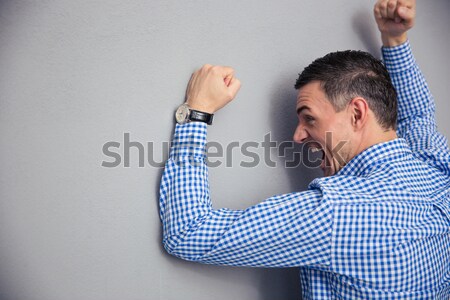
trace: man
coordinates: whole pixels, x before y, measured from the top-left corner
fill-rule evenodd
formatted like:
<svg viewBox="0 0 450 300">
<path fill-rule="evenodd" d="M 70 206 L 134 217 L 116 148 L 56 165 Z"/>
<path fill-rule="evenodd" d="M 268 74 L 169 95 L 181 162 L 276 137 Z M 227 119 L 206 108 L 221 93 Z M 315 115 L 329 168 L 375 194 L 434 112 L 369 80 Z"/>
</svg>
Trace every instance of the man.
<svg viewBox="0 0 450 300">
<path fill-rule="evenodd" d="M 303 299 L 450 299 L 450 154 L 445 138 L 436 131 L 433 100 L 411 53 L 406 33 L 413 25 L 415 18 L 415 0 L 380 0 L 375 4 L 374 13 L 383 41 L 383 55 L 389 75 L 380 62 L 363 52 L 351 51 L 332 53 L 317 60 L 307 67 L 297 80 L 298 95 L 297 106 L 299 121 L 293 139 L 323 153 L 322 167 L 325 177 L 313 180 L 307 191 L 275 196 L 243 211 L 223 209 L 213 210 L 209 196 L 207 168 L 205 164 L 206 124 L 211 122 L 211 116 L 235 97 L 240 85 L 231 68 L 206 65 L 193 74 L 187 90 L 187 104 L 194 112 L 184 105 L 177 112 L 177 124 L 170 156 L 161 182 L 160 203 L 164 234 L 163 243 L 169 253 L 184 259 L 211 264 L 271 267 L 300 267 Z M 332 150 L 340 143 L 339 151 Z M 389 74 L 396 89 L 392 87 Z"/>
</svg>

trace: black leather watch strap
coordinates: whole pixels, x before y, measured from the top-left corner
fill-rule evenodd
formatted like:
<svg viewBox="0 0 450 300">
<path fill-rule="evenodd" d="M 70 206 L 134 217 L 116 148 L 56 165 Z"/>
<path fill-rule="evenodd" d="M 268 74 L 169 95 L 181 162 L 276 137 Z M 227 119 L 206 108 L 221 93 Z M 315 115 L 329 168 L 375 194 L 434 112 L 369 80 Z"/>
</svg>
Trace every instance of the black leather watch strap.
<svg viewBox="0 0 450 300">
<path fill-rule="evenodd" d="M 191 109 L 190 112 L 189 120 L 194 121 L 199 121 L 207 123 L 209 125 L 213 124 L 212 123 L 214 114 L 211 114 Z"/>
</svg>

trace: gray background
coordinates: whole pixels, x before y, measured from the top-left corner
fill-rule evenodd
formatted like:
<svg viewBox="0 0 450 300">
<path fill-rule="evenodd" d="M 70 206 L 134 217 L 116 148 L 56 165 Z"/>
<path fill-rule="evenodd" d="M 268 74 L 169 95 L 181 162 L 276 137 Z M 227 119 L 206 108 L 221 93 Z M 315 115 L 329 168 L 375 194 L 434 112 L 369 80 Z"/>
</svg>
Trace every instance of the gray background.
<svg viewBox="0 0 450 300">
<path fill-rule="evenodd" d="M 236 100 L 216 115 L 215 124 L 209 131 L 209 139 L 227 145 L 234 141 L 261 141 L 269 131 L 274 141 L 290 140 L 296 121 L 294 83 L 298 73 L 315 58 L 334 50 L 363 49 L 378 55 L 380 43 L 372 12 L 373 1 L 346 0 L 334 1 L 305 0 L 301 1 L 180 1 L 168 0 L 138 1 L 76 1 L 70 0 L 0 1 L 0 166 L 0 300 L 38 300 L 189 299 L 298 299 L 299 288 L 296 269 L 259 269 L 207 266 L 181 261 L 166 254 L 161 247 L 161 229 L 158 212 L 158 191 L 161 169 L 147 164 L 140 169 L 137 148 L 131 148 L 130 167 L 102 168 L 102 161 L 113 161 L 102 152 L 103 145 L 109 141 L 121 143 L 118 153 L 124 152 L 124 133 L 129 133 L 131 140 L 142 143 L 153 142 L 152 159 L 160 162 L 166 155 L 161 145 L 172 137 L 174 109 L 182 102 L 190 74 L 204 63 L 232 65 L 243 84 Z M 301 190 L 319 172 L 305 168 L 287 169 L 283 167 L 284 158 L 276 158 L 276 169 L 262 164 L 254 168 L 243 168 L 238 165 L 244 158 L 234 149 L 233 167 L 222 166 L 210 170 L 214 207 L 245 208 L 275 194 Z M 417 25 L 410 35 L 414 51 L 436 99 L 438 126 L 446 136 L 450 136 L 449 69 L 449 0 L 419 1 Z"/>
</svg>

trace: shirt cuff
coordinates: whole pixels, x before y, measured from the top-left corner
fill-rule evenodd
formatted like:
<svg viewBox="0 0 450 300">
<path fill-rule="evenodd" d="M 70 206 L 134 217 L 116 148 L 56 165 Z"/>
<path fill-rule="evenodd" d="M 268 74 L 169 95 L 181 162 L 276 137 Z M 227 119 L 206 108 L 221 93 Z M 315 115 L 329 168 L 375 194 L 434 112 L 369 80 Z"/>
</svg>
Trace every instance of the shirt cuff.
<svg viewBox="0 0 450 300">
<path fill-rule="evenodd" d="M 410 47 L 409 40 L 404 43 L 398 46 L 394 47 L 382 47 L 381 49 L 384 63 L 389 73 L 401 72 L 407 70 L 415 65 L 415 61 Z"/>
<path fill-rule="evenodd" d="M 202 122 L 191 122 L 184 124 L 176 124 L 175 133 L 172 142 L 170 153 L 170 158 L 174 159 L 182 157 L 193 157 L 202 159 L 206 158 L 207 129 L 207 124 Z"/>
</svg>

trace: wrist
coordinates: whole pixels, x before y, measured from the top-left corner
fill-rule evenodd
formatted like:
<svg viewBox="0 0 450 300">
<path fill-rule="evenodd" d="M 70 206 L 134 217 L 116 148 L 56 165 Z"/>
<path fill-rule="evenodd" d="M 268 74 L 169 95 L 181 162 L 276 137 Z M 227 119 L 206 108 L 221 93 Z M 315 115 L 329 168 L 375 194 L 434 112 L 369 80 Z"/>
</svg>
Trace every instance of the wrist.
<svg viewBox="0 0 450 300">
<path fill-rule="evenodd" d="M 189 104 L 185 103 L 178 107 L 175 113 L 175 118 L 178 124 L 184 124 L 192 121 L 196 121 L 203 122 L 209 125 L 211 125 L 213 120 L 214 114 L 199 110 L 196 108 L 191 107 Z"/>
<path fill-rule="evenodd" d="M 190 109 L 206 113 L 210 114 L 214 114 L 215 112 L 215 110 L 209 107 L 208 107 L 201 105 L 196 104 L 192 104 L 188 102 L 187 101 L 187 105 L 188 105 Z"/>
<path fill-rule="evenodd" d="M 405 31 L 404 33 L 398 36 L 394 36 L 387 34 L 381 33 L 381 37 L 382 41 L 384 47 L 395 47 L 405 43 L 407 40 L 407 34 Z"/>
</svg>

